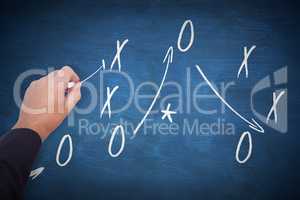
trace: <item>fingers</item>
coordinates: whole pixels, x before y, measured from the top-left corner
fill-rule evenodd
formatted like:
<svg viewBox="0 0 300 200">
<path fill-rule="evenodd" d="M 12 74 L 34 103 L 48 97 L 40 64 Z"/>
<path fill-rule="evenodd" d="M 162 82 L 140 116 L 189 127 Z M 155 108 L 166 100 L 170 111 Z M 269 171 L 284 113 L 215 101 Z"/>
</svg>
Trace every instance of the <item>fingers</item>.
<svg viewBox="0 0 300 200">
<path fill-rule="evenodd" d="M 70 92 L 68 88 L 68 83 L 72 82 L 74 83 L 78 83 L 80 82 L 80 78 L 78 76 L 73 70 L 71 67 L 67 66 L 66 66 L 55 72 L 56 76 L 55 77 L 57 85 L 61 86 L 57 88 L 59 92 L 59 93 L 63 93 L 67 92 L 68 93 Z"/>
<path fill-rule="evenodd" d="M 81 83 L 79 82 L 80 83 L 76 83 L 74 87 L 70 90 L 66 97 L 65 106 L 65 110 L 66 108 L 67 113 L 71 113 L 70 112 L 75 106 L 81 98 Z"/>
<path fill-rule="evenodd" d="M 42 78 L 42 79 L 46 81 L 47 86 L 48 90 L 48 95 L 50 94 L 55 100 L 54 104 L 58 107 L 59 112 L 62 113 L 68 114 L 75 106 L 80 99 L 81 97 L 81 90 L 80 92 L 81 85 L 80 80 L 78 76 L 73 70 L 70 66 L 66 66 L 58 70 L 56 70 L 48 74 L 49 75 Z M 67 88 L 69 82 L 73 82 L 76 84 L 70 89 Z"/>
<path fill-rule="evenodd" d="M 80 78 L 78 76 L 73 70 L 72 68 L 68 66 L 64 66 L 64 67 L 59 70 L 58 70 L 57 74 L 59 78 L 61 78 L 64 83 L 73 82 L 78 83 L 76 82 L 80 82 Z"/>
</svg>

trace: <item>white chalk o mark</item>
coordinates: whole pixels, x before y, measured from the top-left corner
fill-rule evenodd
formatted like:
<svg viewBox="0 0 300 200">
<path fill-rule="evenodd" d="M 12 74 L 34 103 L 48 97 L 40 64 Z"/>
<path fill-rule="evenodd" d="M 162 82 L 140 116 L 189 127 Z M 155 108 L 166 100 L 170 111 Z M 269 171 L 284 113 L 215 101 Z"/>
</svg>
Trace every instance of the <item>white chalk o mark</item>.
<svg viewBox="0 0 300 200">
<path fill-rule="evenodd" d="M 64 135 L 60 142 L 60 143 L 57 150 L 56 159 L 57 164 L 61 167 L 63 167 L 67 165 L 70 161 L 72 157 L 73 152 L 73 148 L 72 139 L 70 135 Z M 61 149 L 64 143 L 64 142 L 67 138 L 69 141 L 69 154 L 67 160 L 63 163 L 60 162 L 60 157 Z"/>
<path fill-rule="evenodd" d="M 123 151 L 125 144 L 125 136 L 124 129 L 122 125 L 119 125 L 114 128 L 116 129 L 114 129 L 110 139 L 109 144 L 108 151 L 111 157 L 118 157 Z M 112 146 L 115 136 L 117 133 L 120 128 L 121 138 L 122 138 L 121 142 L 121 146 L 118 152 L 114 154 L 113 152 L 112 154 Z"/>
<path fill-rule="evenodd" d="M 237 147 L 235 156 L 238 163 L 239 162 L 241 164 L 245 163 L 250 157 L 252 153 L 252 139 L 251 134 L 247 131 L 248 132 L 244 132 L 241 136 L 239 140 L 238 145 Z M 249 142 L 248 154 L 247 155 L 244 160 L 240 160 L 239 155 L 241 145 L 243 141 L 246 136 L 248 136 Z"/>
<path fill-rule="evenodd" d="M 177 44 L 178 49 L 182 52 L 186 52 L 192 45 L 194 40 L 194 28 L 193 24 L 191 20 L 186 20 L 182 26 L 178 37 Z M 183 34 L 183 32 L 184 32 L 187 25 L 188 23 L 190 27 L 190 40 L 187 46 L 188 47 L 182 48 L 181 43 L 182 38 Z"/>
</svg>

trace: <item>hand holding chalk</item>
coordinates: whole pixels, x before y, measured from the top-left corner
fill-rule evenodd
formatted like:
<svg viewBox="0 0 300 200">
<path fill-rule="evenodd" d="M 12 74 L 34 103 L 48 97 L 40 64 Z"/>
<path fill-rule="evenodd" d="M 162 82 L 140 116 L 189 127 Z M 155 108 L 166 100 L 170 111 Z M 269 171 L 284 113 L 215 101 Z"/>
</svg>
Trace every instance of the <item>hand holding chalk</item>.
<svg viewBox="0 0 300 200">
<path fill-rule="evenodd" d="M 69 82 L 67 86 L 68 89 L 70 89 L 74 87 L 76 83 L 74 82 Z"/>
<path fill-rule="evenodd" d="M 81 97 L 80 84 L 80 80 L 76 73 L 72 69 L 71 67 L 66 66 L 61 69 L 50 73 L 46 76 L 32 82 L 26 90 L 22 104 L 21 109 L 18 120 L 13 128 L 27 128 L 35 131 L 39 135 L 42 140 L 45 140 L 48 136 L 51 133 L 60 125 L 65 118 L 75 106 Z M 60 86 L 71 85 L 68 83 L 72 83 L 72 89 L 68 91 L 68 93 L 66 96 L 64 89 Z M 49 110 L 46 112 L 36 112 L 41 108 L 46 108 Z M 48 97 L 51 95 L 51 98 Z"/>
</svg>

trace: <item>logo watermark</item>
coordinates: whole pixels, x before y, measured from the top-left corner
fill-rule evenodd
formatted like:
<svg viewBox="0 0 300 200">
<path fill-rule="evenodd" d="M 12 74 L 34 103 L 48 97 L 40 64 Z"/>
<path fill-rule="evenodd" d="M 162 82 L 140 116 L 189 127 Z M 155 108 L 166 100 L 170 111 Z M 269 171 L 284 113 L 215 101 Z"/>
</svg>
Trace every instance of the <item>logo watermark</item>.
<svg viewBox="0 0 300 200">
<path fill-rule="evenodd" d="M 140 114 L 145 114 L 146 108 L 142 106 L 144 100 L 152 100 L 159 86 L 155 82 L 147 81 L 136 85 L 131 77 L 128 73 L 124 72 L 108 70 L 104 70 L 99 73 L 98 77 L 100 82 L 98 87 L 91 82 L 86 82 L 82 85 L 82 89 L 87 91 L 90 97 L 88 103 L 83 107 L 75 106 L 72 113 L 68 116 L 68 126 L 73 127 L 77 124 L 79 128 L 78 135 L 106 135 L 112 132 L 112 128 L 117 125 L 109 123 L 105 124 L 101 123 L 101 117 L 108 114 L 115 115 L 133 108 Z M 150 114 L 160 115 L 165 106 L 171 99 L 178 103 L 171 108 L 178 114 L 190 114 L 195 112 L 200 115 L 210 115 L 215 116 L 215 122 L 210 123 L 197 119 L 183 118 L 176 122 L 171 123 L 159 122 L 153 122 L 149 124 L 151 119 L 146 120 L 140 132 L 145 135 L 150 134 L 174 135 L 178 134 L 187 135 L 235 135 L 235 125 L 226 121 L 224 115 L 226 111 L 226 105 L 220 101 L 217 96 L 212 93 L 207 93 L 208 86 L 206 81 L 199 82 L 195 85 L 191 85 L 191 68 L 187 68 L 185 76 L 187 82 L 166 81 L 163 87 L 164 90 L 170 91 L 167 95 L 160 97 L 157 108 L 151 110 Z M 251 100 L 250 108 L 254 115 L 268 126 L 282 133 L 286 133 L 288 124 L 287 119 L 287 88 L 282 87 L 287 84 L 287 66 L 273 72 L 273 79 L 269 76 L 264 77 L 253 87 L 250 94 Z M 105 109 L 107 98 L 105 83 L 105 78 L 108 74 L 124 79 L 126 83 L 127 98 L 123 105 L 110 105 L 110 110 Z M 282 86 L 275 91 L 275 98 L 280 92 L 285 91 L 284 95 L 276 103 L 275 107 L 273 105 L 273 116 L 276 114 L 276 121 L 267 116 L 267 113 L 261 114 L 255 108 L 255 95 L 271 87 L 271 80 L 274 80 L 275 86 Z M 22 105 L 21 92 L 21 87 L 24 81 L 37 75 L 44 76 L 54 70 L 52 67 L 47 70 L 37 69 L 28 70 L 19 75 L 14 86 L 14 98 L 16 105 L 20 107 Z M 227 93 L 230 89 L 234 90 L 235 81 L 228 82 L 212 83 L 213 87 L 216 88 L 221 96 L 226 99 Z M 40 109 L 28 108 L 26 111 L 38 114 L 55 112 L 55 109 L 48 106 Z M 121 120 L 119 124 L 123 125 L 126 133 L 132 134 L 135 126 L 132 122 Z M 89 115 L 95 110 L 99 111 L 99 122 L 89 122 Z M 214 100 L 217 107 L 210 107 L 206 106 L 201 102 L 206 102 Z M 151 88 L 152 94 L 145 94 L 146 88 Z M 162 127 L 167 127 L 168 133 Z M 50 78 L 48 83 L 51 84 Z M 274 113 L 274 107 L 276 112 Z"/>
</svg>

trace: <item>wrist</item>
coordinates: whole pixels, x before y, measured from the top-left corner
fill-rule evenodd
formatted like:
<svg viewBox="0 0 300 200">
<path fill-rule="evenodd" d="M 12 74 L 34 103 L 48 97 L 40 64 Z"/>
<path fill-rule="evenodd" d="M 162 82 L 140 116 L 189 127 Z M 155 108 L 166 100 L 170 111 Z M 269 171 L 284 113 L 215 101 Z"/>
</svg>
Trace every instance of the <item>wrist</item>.
<svg viewBox="0 0 300 200">
<path fill-rule="evenodd" d="M 13 127 L 13 129 L 23 128 L 28 129 L 30 129 L 37 133 L 43 142 L 46 138 L 45 136 L 48 134 L 45 134 L 45 130 L 43 130 L 43 128 L 38 126 L 33 123 L 29 123 L 22 121 L 18 120 L 16 124 Z"/>
</svg>

